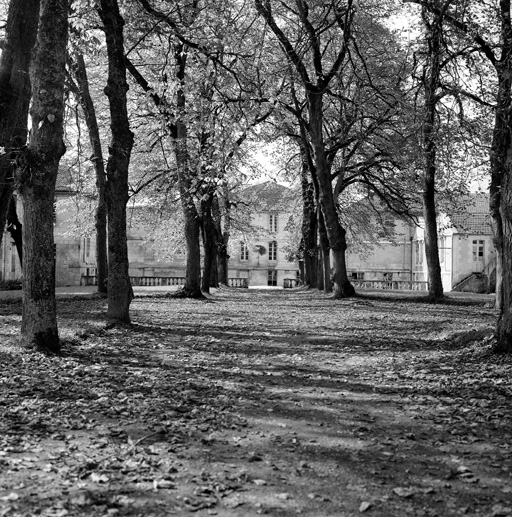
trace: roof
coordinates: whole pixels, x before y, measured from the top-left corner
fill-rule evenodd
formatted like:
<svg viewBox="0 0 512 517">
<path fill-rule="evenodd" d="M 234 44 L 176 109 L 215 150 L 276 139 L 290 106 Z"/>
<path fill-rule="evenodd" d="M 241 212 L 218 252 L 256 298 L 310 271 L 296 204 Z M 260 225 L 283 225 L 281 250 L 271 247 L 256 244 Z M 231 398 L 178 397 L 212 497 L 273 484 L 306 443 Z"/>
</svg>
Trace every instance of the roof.
<svg viewBox="0 0 512 517">
<path fill-rule="evenodd" d="M 489 210 L 489 197 L 487 193 L 473 193 L 462 197 L 458 203 L 458 207 L 448 211 L 448 215 L 454 227 L 459 233 L 478 234 L 492 234 L 491 221 Z"/>
<path fill-rule="evenodd" d="M 292 202 L 295 198 L 293 190 L 273 181 L 267 181 L 263 183 L 246 187 L 243 191 L 242 195 L 244 199 L 252 204 L 257 210 L 266 211 L 277 211 L 285 209 L 290 209 Z"/>
</svg>

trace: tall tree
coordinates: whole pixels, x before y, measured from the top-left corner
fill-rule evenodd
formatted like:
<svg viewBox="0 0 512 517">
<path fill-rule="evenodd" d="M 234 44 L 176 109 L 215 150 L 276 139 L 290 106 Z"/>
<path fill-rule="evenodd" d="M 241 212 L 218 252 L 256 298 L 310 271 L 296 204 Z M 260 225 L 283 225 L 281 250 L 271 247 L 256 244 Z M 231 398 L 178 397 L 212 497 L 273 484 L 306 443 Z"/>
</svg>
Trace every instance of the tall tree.
<svg viewBox="0 0 512 517">
<path fill-rule="evenodd" d="M 106 177 L 100 133 L 94 103 L 90 91 L 87 71 L 83 54 L 77 52 L 71 59 L 71 70 L 74 78 L 70 82 L 72 90 L 77 97 L 83 110 L 92 150 L 92 159 L 96 177 L 96 187 L 98 200 L 95 213 L 96 247 L 97 288 L 99 293 L 107 293 L 108 269 L 107 236 Z"/>
<path fill-rule="evenodd" d="M 54 193 L 60 159 L 65 151 L 63 139 L 64 93 L 69 4 L 68 0 L 42 0 L 36 45 L 30 69 L 30 77 L 33 90 L 32 103 L 30 111 L 31 117 L 30 141 L 21 166 L 17 172 L 18 190 L 22 198 L 24 211 L 23 254 L 23 307 L 21 337 L 23 346 L 49 353 L 58 353 L 60 349 L 56 316 L 55 289 L 54 208 Z"/>
<path fill-rule="evenodd" d="M 13 181 L 16 159 L 26 144 L 28 131 L 27 125 L 31 90 L 29 70 L 31 55 L 36 39 L 40 4 L 39 0 L 12 0 L 9 5 L 5 30 L 5 36 L 0 61 L 0 146 L 4 148 L 4 152 L 0 156 L 0 243 L 1 243 L 6 220 L 10 209 L 12 213 L 12 195 L 14 188 Z"/>
<path fill-rule="evenodd" d="M 291 39 L 282 28 L 274 13 L 274 6 L 272 0 L 255 0 L 256 9 L 264 19 L 275 36 L 286 57 L 297 72 L 307 101 L 309 138 L 314 152 L 315 169 L 319 188 L 318 197 L 333 258 L 333 278 L 335 299 L 354 295 L 354 289 L 347 277 L 345 257 L 346 247 L 346 231 L 339 222 L 333 191 L 330 167 L 327 159 L 324 129 L 324 96 L 333 78 L 337 75 L 348 56 L 348 50 L 354 13 L 354 8 L 352 0 L 342 3 L 335 1 L 326 2 L 321 5 L 303 0 L 296 0 L 293 7 L 281 6 L 285 11 L 282 17 L 295 17 L 294 32 L 298 26 L 301 36 L 298 44 L 294 45 Z M 337 35 L 333 36 L 330 30 L 338 31 Z"/>
<path fill-rule="evenodd" d="M 498 310 L 498 320 L 496 330 L 496 351 L 512 353 L 512 227 L 509 223 L 512 210 L 512 144 L 510 111 L 512 103 L 512 25 L 510 0 L 499 0 L 497 10 L 492 5 L 489 13 L 482 17 L 482 5 L 478 2 L 470 2 L 462 9 L 444 14 L 446 22 L 467 36 L 495 71 L 496 75 L 494 126 L 490 151 L 490 210 L 493 228 L 497 259 L 496 306 Z M 438 4 L 424 0 L 404 0 L 405 2 L 418 4 L 439 15 L 440 11 Z M 491 19 L 490 27 L 483 26 L 480 19 Z"/>
<path fill-rule="evenodd" d="M 106 187 L 108 230 L 108 301 L 107 318 L 113 323 L 130 323 L 129 307 L 133 297 L 133 291 L 130 281 L 127 243 L 126 206 L 129 198 L 128 183 L 129 166 L 134 137 L 130 129 L 127 106 L 127 98 L 128 84 L 126 78 L 126 72 L 123 29 L 124 21 L 120 13 L 117 0 L 101 0 L 98 12 L 102 21 L 106 39 L 108 62 L 108 78 L 105 93 L 109 99 L 111 138 L 107 168 L 107 182 Z"/>
<path fill-rule="evenodd" d="M 442 43 L 443 31 L 443 15 L 452 1 L 447 0 L 438 14 L 431 15 L 425 7 L 422 11 L 422 19 L 425 30 L 426 59 L 421 80 L 424 98 L 423 102 L 422 139 L 423 167 L 423 212 L 425 224 L 425 250 L 428 274 L 428 284 L 429 296 L 434 299 L 443 298 L 443 289 L 439 257 L 436 204 L 435 196 L 436 186 L 437 158 L 437 123 L 438 117 L 437 106 L 440 99 L 439 94 L 441 83 L 440 77 L 443 55 Z"/>
</svg>

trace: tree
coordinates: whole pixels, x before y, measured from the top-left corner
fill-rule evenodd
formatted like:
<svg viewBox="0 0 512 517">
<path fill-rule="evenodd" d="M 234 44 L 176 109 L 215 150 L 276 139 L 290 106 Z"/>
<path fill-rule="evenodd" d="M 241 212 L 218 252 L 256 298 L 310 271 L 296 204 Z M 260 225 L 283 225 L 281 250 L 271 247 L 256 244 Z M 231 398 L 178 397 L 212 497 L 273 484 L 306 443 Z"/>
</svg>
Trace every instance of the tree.
<svg viewBox="0 0 512 517">
<path fill-rule="evenodd" d="M 4 148 L 4 152 L 0 156 L 0 243 L 1 243 L 6 220 L 9 212 L 15 216 L 15 204 L 12 200 L 14 185 L 13 181 L 17 158 L 26 145 L 28 130 L 27 124 L 31 91 L 29 68 L 33 48 L 36 41 L 40 5 L 39 0 L 12 0 L 9 4 L 5 33 L 5 39 L 0 60 L 0 146 Z"/>
<path fill-rule="evenodd" d="M 512 143 L 510 124 L 510 111 L 512 103 L 512 33 L 511 4 L 510 0 L 500 0 L 497 10 L 493 6 L 482 16 L 480 2 L 468 2 L 464 9 L 446 13 L 445 20 L 473 42 L 473 48 L 479 51 L 496 73 L 494 126 L 490 151 L 490 210 L 493 228 L 497 259 L 496 274 L 497 281 L 496 290 L 496 305 L 498 312 L 498 320 L 496 328 L 496 351 L 512 353 L 512 227 L 509 223 L 512 210 L 512 171 L 511 167 Z M 417 0 L 403 0 L 420 5 L 439 15 L 439 7 L 436 3 Z M 480 22 L 481 18 L 490 20 L 490 27 L 486 27 Z M 475 22 L 471 17 L 475 10 L 478 15 Z"/>
<path fill-rule="evenodd" d="M 92 153 L 92 159 L 96 177 L 97 196 L 98 200 L 95 213 L 96 245 L 96 261 L 98 293 L 107 293 L 108 270 L 107 235 L 106 177 L 104 160 L 98 123 L 94 103 L 90 93 L 89 82 L 84 57 L 79 51 L 71 59 L 71 70 L 74 79 L 70 80 L 71 89 L 77 97 L 82 108 L 87 126 Z"/>
<path fill-rule="evenodd" d="M 133 297 L 133 291 L 130 281 L 127 242 L 126 215 L 126 205 L 129 198 L 128 185 L 129 166 L 134 137 L 130 129 L 127 106 L 127 98 L 128 84 L 126 78 L 126 72 L 123 29 L 124 21 L 119 11 L 117 0 L 101 0 L 98 12 L 102 21 L 106 40 L 108 60 L 108 78 L 105 93 L 109 99 L 111 127 L 111 140 L 106 172 L 107 176 L 106 190 L 108 231 L 108 301 L 107 318 L 113 323 L 130 323 L 129 307 Z"/>
<path fill-rule="evenodd" d="M 294 8 L 282 6 L 285 11 L 283 17 L 295 18 L 294 30 L 298 26 L 301 36 L 296 47 L 277 21 L 271 0 L 255 0 L 256 9 L 263 18 L 277 39 L 284 54 L 297 73 L 307 101 L 308 121 L 308 134 L 314 153 L 315 170 L 318 184 L 318 197 L 333 258 L 334 297 L 339 298 L 354 295 L 354 289 L 347 277 L 345 260 L 346 242 L 346 232 L 339 222 L 332 186 L 330 169 L 326 153 L 324 129 L 324 96 L 331 82 L 347 58 L 354 12 L 354 8 L 352 0 L 343 5 L 336 1 L 332 1 L 319 5 L 303 0 L 296 0 Z M 331 30 L 338 33 L 333 35 Z"/>
<path fill-rule="evenodd" d="M 30 69 L 30 78 L 33 90 L 32 103 L 30 111 L 31 117 L 30 141 L 27 150 L 23 153 L 21 166 L 17 171 L 18 190 L 22 198 L 24 209 L 23 255 L 23 306 L 21 339 L 23 346 L 49 353 L 58 353 L 60 349 L 56 317 L 55 288 L 55 253 L 53 232 L 54 214 L 53 210 L 55 186 L 60 159 L 65 151 L 63 139 L 64 93 L 67 38 L 68 34 L 68 0 L 42 0 L 37 35 L 37 40 Z"/>
</svg>

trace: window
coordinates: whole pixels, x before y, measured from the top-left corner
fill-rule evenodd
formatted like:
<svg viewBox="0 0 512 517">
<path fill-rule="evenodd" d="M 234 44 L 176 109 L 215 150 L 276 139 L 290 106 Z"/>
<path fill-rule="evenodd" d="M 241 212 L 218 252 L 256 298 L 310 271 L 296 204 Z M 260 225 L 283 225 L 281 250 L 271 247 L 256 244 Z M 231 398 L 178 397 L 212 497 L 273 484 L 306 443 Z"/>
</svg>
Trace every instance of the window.
<svg viewBox="0 0 512 517">
<path fill-rule="evenodd" d="M 416 265 L 422 265 L 423 263 L 423 241 L 416 241 L 415 244 L 415 251 Z"/>
<path fill-rule="evenodd" d="M 91 238 L 87 237 L 83 239 L 83 247 L 82 245 L 83 256 L 82 258 L 83 262 L 87 263 L 91 261 Z"/>
<path fill-rule="evenodd" d="M 272 241 L 270 242 L 269 243 L 269 250 L 268 252 L 270 261 L 276 261 L 277 259 L 277 243 L 276 241 Z"/>
<path fill-rule="evenodd" d="M 271 269 L 269 269 L 268 272 L 268 286 L 277 286 L 277 270 Z"/>
<path fill-rule="evenodd" d="M 15 274 L 16 270 L 17 250 L 14 242 L 12 242 L 11 245 L 11 268 L 10 272 Z"/>
<path fill-rule="evenodd" d="M 241 261 L 245 261 L 249 260 L 249 250 L 246 243 L 243 241 L 241 241 L 240 244 L 240 259 Z"/>
<path fill-rule="evenodd" d="M 441 236 L 438 241 L 439 255 L 439 259 L 441 264 L 445 262 L 445 258 L 446 238 L 443 236 Z"/>
<path fill-rule="evenodd" d="M 484 241 L 482 240 L 473 240 L 473 261 L 483 262 L 484 258 Z"/>
<path fill-rule="evenodd" d="M 277 232 L 278 224 L 278 214 L 276 213 L 270 213 L 269 216 L 269 230 L 274 233 Z"/>
<path fill-rule="evenodd" d="M 354 280 L 364 280 L 364 272 L 352 272 L 351 275 L 351 279 Z"/>
</svg>

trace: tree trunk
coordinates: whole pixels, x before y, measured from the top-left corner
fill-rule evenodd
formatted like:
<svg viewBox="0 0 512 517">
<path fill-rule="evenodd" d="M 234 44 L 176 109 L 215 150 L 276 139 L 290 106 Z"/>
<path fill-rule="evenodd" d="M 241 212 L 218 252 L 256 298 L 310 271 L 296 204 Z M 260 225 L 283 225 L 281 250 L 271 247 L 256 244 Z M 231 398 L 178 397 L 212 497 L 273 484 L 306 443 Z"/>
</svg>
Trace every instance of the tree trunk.
<svg viewBox="0 0 512 517">
<path fill-rule="evenodd" d="M 324 289 L 325 282 L 324 281 L 324 265 L 323 252 L 321 246 L 320 246 L 318 250 L 317 269 L 317 288 L 321 291 L 325 290 Z"/>
<path fill-rule="evenodd" d="M 10 202 L 14 187 L 13 181 L 15 160 L 26 144 L 27 138 L 27 124 L 31 90 L 29 68 L 32 50 L 36 41 L 40 4 L 39 0 L 10 0 L 5 29 L 5 37 L 0 59 L 0 146 L 5 148 L 5 153 L 0 156 L 0 244 L 1 244 Z"/>
<path fill-rule="evenodd" d="M 323 137 L 323 108 L 322 93 L 308 91 L 308 102 L 311 140 L 314 149 L 316 172 L 319 190 L 319 204 L 321 209 L 330 246 L 334 258 L 333 265 L 334 299 L 353 296 L 355 291 L 348 278 L 345 260 L 341 260 L 341 255 L 346 253 L 346 244 L 345 231 L 340 224 L 333 193 L 330 169 L 327 162 Z"/>
<path fill-rule="evenodd" d="M 302 188 L 303 212 L 302 229 L 305 276 L 304 281 L 311 288 L 317 288 L 317 259 L 318 255 L 317 234 L 318 221 L 315 203 L 315 194 L 313 185 L 308 179 L 309 167 L 303 161 L 301 184 Z"/>
<path fill-rule="evenodd" d="M 224 233 L 222 230 L 222 218 L 221 209 L 218 196 L 215 194 L 213 210 L 215 227 L 218 240 L 217 245 L 217 286 L 222 285 L 229 285 L 228 272 L 229 267 L 228 265 L 229 257 L 228 253 L 229 233 L 229 227 L 230 223 L 229 218 L 229 203 L 226 196 L 224 211 L 225 224 L 224 225 Z"/>
<path fill-rule="evenodd" d="M 422 129 L 424 177 L 423 188 L 423 211 L 425 222 L 425 248 L 428 276 L 429 298 L 438 299 L 443 297 L 443 290 L 438 247 L 437 218 L 435 202 L 435 186 L 437 163 L 437 157 L 436 108 L 438 100 L 437 91 L 440 85 L 441 33 L 442 29 L 442 18 L 437 14 L 431 24 L 428 20 L 425 9 L 423 15 L 424 23 L 427 30 L 427 42 L 428 47 L 427 62 L 423 76 L 424 96 L 424 113 Z"/>
<path fill-rule="evenodd" d="M 324 293 L 332 293 L 331 269 L 330 258 L 330 250 L 329 241 L 325 226 L 325 222 L 320 207 L 317 208 L 317 221 L 321 254 L 321 259 L 320 270 L 322 279 L 321 282 Z"/>
<path fill-rule="evenodd" d="M 100 0 L 99 14 L 103 24 L 103 28 L 106 38 L 108 61 L 108 77 L 105 92 L 109 100 L 111 126 L 111 140 L 107 165 L 106 199 L 107 203 L 108 237 L 108 302 L 107 317 L 111 323 L 130 323 L 129 307 L 133 297 L 133 291 L 130 281 L 127 242 L 126 213 L 126 205 L 129 198 L 128 189 L 128 180 L 129 166 L 134 136 L 130 129 L 127 108 L 127 98 L 128 84 L 126 80 L 126 69 L 124 57 L 124 42 L 123 31 L 124 21 L 119 11 L 117 0 Z"/>
<path fill-rule="evenodd" d="M 30 69 L 30 77 L 34 92 L 31 108 L 31 130 L 30 143 L 21 168 L 18 172 L 19 190 L 24 206 L 23 259 L 23 291 L 21 341 L 23 346 L 47 353 L 60 353 L 60 346 L 56 316 L 55 285 L 54 210 L 54 194 L 59 162 L 65 151 L 63 139 L 64 93 L 67 38 L 68 34 L 68 0 L 42 0 L 36 47 Z"/>
<path fill-rule="evenodd" d="M 212 214 L 213 194 L 208 192 L 206 199 L 201 199 L 201 208 L 202 234 L 204 257 L 204 264 L 201 282 L 201 290 L 205 293 L 210 293 L 210 286 L 215 265 L 217 259 L 216 248 L 216 241 L 214 223 Z"/>
<path fill-rule="evenodd" d="M 97 284 L 98 292 L 103 294 L 107 293 L 108 270 L 107 243 L 107 216 L 106 193 L 106 176 L 101 141 L 95 107 L 90 92 L 85 62 L 82 54 L 77 53 L 71 67 L 77 86 L 77 95 L 83 111 L 88 131 L 91 147 L 93 152 L 92 161 L 95 172 L 98 201 L 95 214 L 96 242 L 96 256 Z"/>
<path fill-rule="evenodd" d="M 194 201 L 193 192 L 194 187 L 188 148 L 188 138 L 186 122 L 182 118 L 178 118 L 171 130 L 173 139 L 178 175 L 178 183 L 182 207 L 184 213 L 186 246 L 187 251 L 185 284 L 182 291 L 187 297 L 196 298 L 202 298 L 201 284 L 200 225 L 200 218 Z M 185 44 L 177 44 L 174 49 L 174 56 L 176 68 L 177 88 L 177 108 L 178 112 L 185 114 L 186 110 L 186 98 L 185 91 L 187 51 Z"/>
<path fill-rule="evenodd" d="M 501 352 L 512 353 L 512 176 L 510 172 L 503 177 L 500 205 L 500 211 L 502 224 L 503 238 L 503 244 L 501 248 L 502 281 L 501 292 L 502 302 L 497 324 L 496 329 L 496 341 L 495 352 Z M 512 161 L 512 149 L 510 157 Z"/>
<path fill-rule="evenodd" d="M 512 35 L 509 35 L 508 40 L 502 52 L 502 61 L 497 65 L 498 85 L 498 90 L 494 126 L 490 154 L 491 176 L 489 204 L 493 233 L 493 240 L 496 251 L 496 284 L 495 307 L 500 315 L 503 307 L 503 259 L 504 233 L 501 213 L 500 209 L 502 193 L 502 184 L 508 172 L 507 157 L 512 142 L 509 128 L 511 99 L 512 75 Z"/>
</svg>

